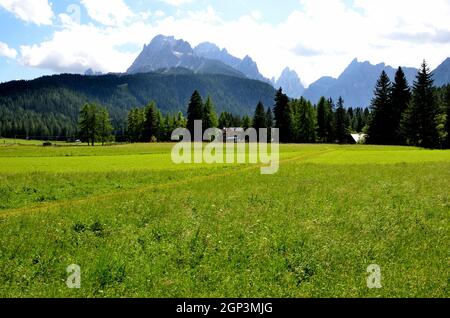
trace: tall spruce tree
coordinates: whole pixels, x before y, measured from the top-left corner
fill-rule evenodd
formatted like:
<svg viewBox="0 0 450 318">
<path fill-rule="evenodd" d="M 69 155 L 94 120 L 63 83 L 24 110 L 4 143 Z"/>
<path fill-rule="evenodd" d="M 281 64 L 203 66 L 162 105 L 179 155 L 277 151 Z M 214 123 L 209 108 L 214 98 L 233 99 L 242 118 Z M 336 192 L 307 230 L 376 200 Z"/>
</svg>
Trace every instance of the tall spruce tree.
<svg viewBox="0 0 450 318">
<path fill-rule="evenodd" d="M 335 142 L 336 138 L 335 128 L 336 126 L 336 121 L 335 106 L 333 100 L 329 98 L 326 105 L 327 105 L 328 111 L 327 110 L 328 118 L 326 119 L 327 139 L 326 143 L 331 143 Z"/>
<path fill-rule="evenodd" d="M 261 103 L 263 102 L 259 102 L 256 107 L 253 119 L 253 129 L 254 127 L 257 131 L 261 128 L 267 128 L 267 122 L 266 111 L 264 105 Z"/>
<path fill-rule="evenodd" d="M 274 127 L 274 119 L 272 109 L 269 107 L 266 113 L 266 126 L 269 130 L 270 129 Z"/>
<path fill-rule="evenodd" d="M 427 148 L 435 148 L 439 146 L 439 136 L 437 128 L 437 117 L 439 114 L 439 109 L 434 94 L 434 90 L 432 75 L 425 61 L 424 61 L 417 75 L 413 88 L 412 98 L 406 111 L 404 116 L 402 125 L 404 134 L 409 145 L 412 145 Z"/>
<path fill-rule="evenodd" d="M 112 134 L 113 130 L 113 128 L 108 110 L 104 107 L 100 107 L 98 110 L 98 119 L 97 130 L 98 140 L 104 145 L 105 142 L 110 142 L 113 138 Z"/>
<path fill-rule="evenodd" d="M 310 143 L 315 142 L 316 136 L 316 118 L 314 109 L 311 103 L 302 97 L 297 100 L 293 100 L 291 103 L 291 107 L 293 111 L 293 122 L 292 126 L 295 127 L 294 132 L 294 140 L 292 141 L 303 143 Z"/>
<path fill-rule="evenodd" d="M 392 85 L 385 71 L 383 70 L 377 82 L 374 94 L 375 96 L 372 100 L 371 104 L 372 114 L 372 118 L 369 125 L 366 141 L 371 144 L 387 145 L 393 143 L 396 129 L 393 127 L 392 102 L 391 104 Z"/>
<path fill-rule="evenodd" d="M 277 128 L 279 128 L 280 142 L 285 143 L 290 142 L 292 138 L 292 132 L 291 125 L 292 121 L 291 116 L 291 111 L 289 102 L 289 98 L 283 92 L 281 87 L 277 92 L 275 98 L 275 103 L 273 113 L 274 111 L 274 116 Z"/>
<path fill-rule="evenodd" d="M 348 122 L 347 113 L 344 107 L 344 100 L 340 96 L 337 103 L 337 105 L 335 119 L 335 137 L 337 142 L 341 144 L 347 143 L 348 139 L 348 128 L 349 124 Z"/>
<path fill-rule="evenodd" d="M 81 137 L 83 140 L 87 141 L 88 145 L 94 146 L 96 140 L 97 134 L 97 114 L 98 110 L 96 104 L 85 104 L 82 108 L 79 115 L 79 129 Z"/>
<path fill-rule="evenodd" d="M 203 129 L 205 130 L 211 128 L 217 128 L 218 126 L 218 121 L 217 116 L 213 102 L 210 96 L 209 95 L 205 103 L 205 105 L 203 111 Z"/>
<path fill-rule="evenodd" d="M 270 142 L 272 141 L 272 128 L 274 128 L 274 119 L 272 109 L 269 107 L 266 113 L 266 118 L 267 136 L 267 141 Z"/>
<path fill-rule="evenodd" d="M 147 142 L 155 140 L 157 137 L 158 132 L 159 128 L 158 125 L 160 124 L 158 120 L 158 110 L 155 103 L 151 102 L 145 107 L 144 111 L 145 115 L 144 128 L 143 137 L 143 141 Z"/>
<path fill-rule="evenodd" d="M 197 120 L 203 120 L 203 113 L 204 107 L 201 95 L 200 94 L 197 90 L 195 90 L 191 97 L 188 108 L 187 113 L 187 128 L 191 133 L 192 139 L 194 136 L 194 121 Z M 202 141 L 200 140 L 195 140 L 198 141 Z"/>
<path fill-rule="evenodd" d="M 406 110 L 411 99 L 411 93 L 405 74 L 400 66 L 397 71 L 395 76 L 395 80 L 392 87 L 392 122 L 394 133 L 394 144 L 404 144 L 405 141 L 401 132 L 401 120 Z"/>
<path fill-rule="evenodd" d="M 327 99 L 326 101 L 325 97 L 321 97 L 318 103 L 317 108 L 317 135 L 319 142 L 324 143 L 328 141 L 328 121 L 330 117 L 329 113 L 330 109 L 327 104 Z"/>
</svg>

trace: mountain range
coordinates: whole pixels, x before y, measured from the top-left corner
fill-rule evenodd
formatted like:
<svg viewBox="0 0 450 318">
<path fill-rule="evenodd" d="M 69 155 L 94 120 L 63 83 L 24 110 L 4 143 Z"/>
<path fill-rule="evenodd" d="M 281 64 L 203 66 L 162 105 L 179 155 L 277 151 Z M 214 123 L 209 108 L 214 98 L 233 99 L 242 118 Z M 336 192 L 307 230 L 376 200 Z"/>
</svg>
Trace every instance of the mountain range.
<svg viewBox="0 0 450 318">
<path fill-rule="evenodd" d="M 219 74 L 256 80 L 271 84 L 276 89 L 281 88 L 291 98 L 305 97 L 315 103 L 323 96 L 337 100 L 340 96 L 344 99 L 346 107 L 369 107 L 373 94 L 373 90 L 383 69 L 393 81 L 397 69 L 382 63 L 374 65 L 367 61 L 363 62 L 354 59 L 337 79 L 325 76 L 313 83 L 308 88 L 304 87 L 298 74 L 287 66 L 283 71 L 277 81 L 274 77 L 270 81 L 261 74 L 255 61 L 247 55 L 242 60 L 230 54 L 225 48 L 221 49 L 215 44 L 208 42 L 201 43 L 194 48 L 186 41 L 169 36 L 158 35 L 145 47 L 126 73 L 131 74 L 165 70 L 169 73 L 171 68 L 183 68 L 198 74 Z M 436 86 L 440 86 L 450 83 L 450 57 L 433 72 Z M 408 81 L 411 86 L 419 69 L 408 67 L 402 67 Z"/>
<path fill-rule="evenodd" d="M 355 107 L 357 106 L 368 107 L 373 96 L 373 92 L 377 81 L 383 69 L 392 81 L 395 77 L 396 69 L 383 63 L 373 65 L 367 61 L 363 62 L 354 59 L 338 78 L 324 77 L 313 83 L 306 89 L 303 95 L 306 99 L 316 102 L 323 96 L 336 100 L 340 97 L 344 98 L 345 105 L 349 107 Z M 416 75 L 418 70 L 414 68 L 402 67 L 409 84 L 412 84 Z"/>
<path fill-rule="evenodd" d="M 382 63 L 374 65 L 367 61 L 363 62 L 354 59 L 338 78 L 324 77 L 313 83 L 305 90 L 303 97 L 317 103 L 321 96 L 336 100 L 341 96 L 344 100 L 346 107 L 369 107 L 373 96 L 373 92 L 378 79 L 383 69 L 393 82 L 397 69 Z M 432 72 L 435 85 L 439 87 L 450 83 L 450 58 L 448 58 Z M 418 69 L 409 67 L 401 67 L 411 88 L 417 76 Z"/>
<path fill-rule="evenodd" d="M 241 59 L 230 54 L 225 48 L 221 49 L 215 44 L 208 42 L 201 43 L 194 48 L 187 42 L 181 39 L 176 39 L 172 36 L 158 35 L 152 39 L 148 45 L 145 45 L 142 51 L 127 71 L 128 74 L 142 73 L 156 71 L 163 69 L 177 68 L 181 67 L 192 71 L 199 74 L 217 74 L 233 76 L 257 80 L 271 84 L 275 87 L 284 86 L 289 93 L 291 97 L 299 97 L 304 90 L 304 88 L 296 72 L 286 67 L 278 81 L 267 79 L 261 74 L 255 61 L 248 55 Z"/>
</svg>

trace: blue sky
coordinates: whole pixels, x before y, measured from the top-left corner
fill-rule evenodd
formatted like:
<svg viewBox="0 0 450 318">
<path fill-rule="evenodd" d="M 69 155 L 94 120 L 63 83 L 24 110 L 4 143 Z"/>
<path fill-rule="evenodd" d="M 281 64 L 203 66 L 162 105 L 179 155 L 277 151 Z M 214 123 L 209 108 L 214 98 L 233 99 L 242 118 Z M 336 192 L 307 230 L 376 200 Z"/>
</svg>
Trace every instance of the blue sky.
<svg viewBox="0 0 450 318">
<path fill-rule="evenodd" d="M 123 72 L 129 66 L 145 44 L 158 34 L 172 35 L 187 40 L 193 45 L 206 41 L 213 42 L 241 58 L 248 54 L 257 62 L 262 73 L 267 77 L 278 76 L 285 67 L 295 69 L 306 85 L 324 75 L 338 76 L 354 57 L 374 63 L 385 62 L 393 66 L 418 66 L 425 57 L 433 68 L 450 55 L 450 0 L 429 0 L 425 11 L 421 0 L 262 0 L 62 0 L 55 1 L 41 0 L 0 0 L 0 81 L 35 78 L 42 75 L 65 72 L 82 72 L 88 68 L 104 72 Z"/>
</svg>

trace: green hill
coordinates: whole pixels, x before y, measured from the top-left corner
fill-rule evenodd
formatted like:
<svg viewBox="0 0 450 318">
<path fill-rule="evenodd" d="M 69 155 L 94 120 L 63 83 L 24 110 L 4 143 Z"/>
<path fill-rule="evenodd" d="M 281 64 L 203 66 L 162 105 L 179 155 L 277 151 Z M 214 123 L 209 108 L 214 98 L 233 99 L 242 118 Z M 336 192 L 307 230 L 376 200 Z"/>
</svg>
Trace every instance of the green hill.
<svg viewBox="0 0 450 318">
<path fill-rule="evenodd" d="M 144 105 L 153 100 L 164 113 L 181 111 L 185 112 L 191 95 L 196 88 L 204 97 L 211 95 L 216 106 L 217 112 L 226 111 L 238 114 L 251 114 L 260 99 L 265 105 L 272 105 L 275 91 L 270 85 L 259 81 L 223 75 L 203 74 L 196 74 L 186 69 L 173 69 L 155 72 L 129 75 L 113 74 L 98 76 L 89 76 L 66 74 L 42 77 L 31 81 L 16 81 L 0 84 L 0 136 L 9 137 L 16 135 L 27 136 L 74 136 L 76 132 L 79 108 L 86 102 L 95 102 L 106 106 L 110 112 L 116 130 L 123 129 L 127 111 L 133 107 Z"/>
</svg>

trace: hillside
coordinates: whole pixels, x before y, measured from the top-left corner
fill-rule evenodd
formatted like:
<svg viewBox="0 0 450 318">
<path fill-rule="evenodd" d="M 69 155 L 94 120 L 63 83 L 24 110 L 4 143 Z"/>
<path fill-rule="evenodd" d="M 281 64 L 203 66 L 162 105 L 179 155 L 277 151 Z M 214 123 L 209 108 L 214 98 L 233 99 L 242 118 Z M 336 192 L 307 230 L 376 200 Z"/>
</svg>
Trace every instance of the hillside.
<svg viewBox="0 0 450 318">
<path fill-rule="evenodd" d="M 260 99 L 265 105 L 272 105 L 275 91 L 270 85 L 259 81 L 223 75 L 205 74 L 196 74 L 186 69 L 172 69 L 155 72 L 125 75 L 112 74 L 97 76 L 89 76 L 66 74 L 42 77 L 31 81 L 16 81 L 0 84 L 0 135 L 8 137 L 8 131 L 20 131 L 22 135 L 55 136 L 71 136 L 75 132 L 79 109 L 84 103 L 91 101 L 104 105 L 109 109 L 116 129 L 121 129 L 129 109 L 144 105 L 153 100 L 164 113 L 180 111 L 185 112 L 190 97 L 193 91 L 197 89 L 204 96 L 211 95 L 218 112 L 225 111 L 242 114 L 251 114 Z"/>
</svg>

